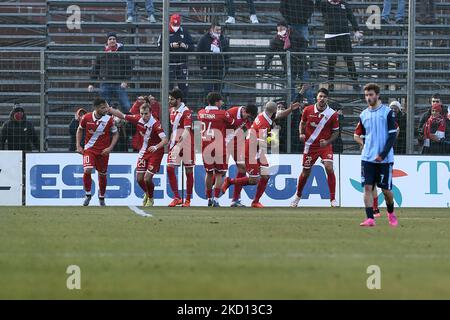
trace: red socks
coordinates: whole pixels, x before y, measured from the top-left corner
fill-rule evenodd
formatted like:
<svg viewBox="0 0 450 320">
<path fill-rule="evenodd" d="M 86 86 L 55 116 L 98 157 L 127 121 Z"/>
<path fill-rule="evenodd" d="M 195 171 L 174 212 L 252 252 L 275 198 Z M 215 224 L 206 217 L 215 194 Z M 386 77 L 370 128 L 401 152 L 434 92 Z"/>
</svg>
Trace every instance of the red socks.
<svg viewBox="0 0 450 320">
<path fill-rule="evenodd" d="M 149 198 L 153 198 L 154 196 L 154 188 L 155 186 L 152 180 L 150 180 L 146 185 L 146 190 L 145 190 L 147 194 L 147 195 Z"/>
<path fill-rule="evenodd" d="M 86 194 L 90 195 L 91 194 L 92 178 L 90 173 L 84 173 L 83 177 L 83 181 L 84 189 L 86 193 Z"/>
<path fill-rule="evenodd" d="M 253 201 L 253 203 L 258 203 L 261 197 L 264 193 L 267 185 L 268 183 L 268 178 L 260 178 L 259 183 L 258 181 L 257 189 L 255 197 Z"/>
<path fill-rule="evenodd" d="M 99 183 L 99 197 L 102 198 L 105 196 L 106 189 L 107 185 L 107 176 L 99 173 L 98 175 Z"/>
<path fill-rule="evenodd" d="M 142 189 L 144 192 L 145 194 L 147 191 L 147 187 L 144 179 L 140 180 L 137 180 L 137 181 L 139 185 Z"/>
<path fill-rule="evenodd" d="M 297 189 L 297 193 L 296 193 L 298 197 L 301 197 L 303 190 L 304 187 L 308 179 L 301 174 L 300 175 L 298 180 Z"/>
<path fill-rule="evenodd" d="M 186 173 L 186 178 L 187 176 L 186 183 L 186 194 L 187 192 L 186 200 L 190 200 L 192 197 L 194 181 L 193 172 L 189 173 Z"/>
<path fill-rule="evenodd" d="M 215 198 L 219 198 L 220 197 L 221 189 L 222 188 L 214 188 L 214 196 Z"/>
<path fill-rule="evenodd" d="M 329 188 L 330 196 L 330 201 L 335 200 L 335 196 L 336 182 L 336 178 L 334 172 L 331 172 L 333 173 L 327 175 L 327 180 Z"/>
<path fill-rule="evenodd" d="M 175 173 L 175 167 L 171 166 L 168 166 L 167 168 L 167 172 L 169 183 L 175 198 L 181 199 L 178 191 L 178 186 L 177 179 Z"/>
<path fill-rule="evenodd" d="M 207 189 L 206 191 L 206 195 L 207 199 L 213 198 L 212 197 L 212 189 Z"/>
<path fill-rule="evenodd" d="M 242 184 L 237 184 L 235 183 L 233 194 L 233 201 L 236 201 L 240 198 L 240 194 L 243 186 Z M 244 172 L 245 173 L 238 172 L 238 173 L 235 180 L 237 180 L 246 177 L 246 173 Z"/>
</svg>

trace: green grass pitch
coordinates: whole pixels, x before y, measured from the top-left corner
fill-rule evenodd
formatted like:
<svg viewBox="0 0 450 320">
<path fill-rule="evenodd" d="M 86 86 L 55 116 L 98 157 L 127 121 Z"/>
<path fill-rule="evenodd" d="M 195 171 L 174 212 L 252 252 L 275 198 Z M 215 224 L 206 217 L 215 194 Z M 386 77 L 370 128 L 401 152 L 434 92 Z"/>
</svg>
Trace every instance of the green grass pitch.
<svg viewBox="0 0 450 320">
<path fill-rule="evenodd" d="M 0 298 L 63 299 L 429 299 L 450 299 L 450 209 L 397 209 L 400 226 L 396 230 L 389 227 L 385 213 L 375 228 L 367 229 L 357 226 L 364 217 L 362 209 L 302 208 L 268 208 L 262 209 L 240 208 L 151 208 L 152 218 L 140 217 L 126 207 L 0 207 Z M 66 286 L 67 275 L 66 270 L 69 265 L 78 265 L 81 270 L 81 290 L 68 290 Z M 366 283 L 369 276 L 366 269 L 371 265 L 379 265 L 381 272 L 381 289 L 368 290 Z"/>
</svg>

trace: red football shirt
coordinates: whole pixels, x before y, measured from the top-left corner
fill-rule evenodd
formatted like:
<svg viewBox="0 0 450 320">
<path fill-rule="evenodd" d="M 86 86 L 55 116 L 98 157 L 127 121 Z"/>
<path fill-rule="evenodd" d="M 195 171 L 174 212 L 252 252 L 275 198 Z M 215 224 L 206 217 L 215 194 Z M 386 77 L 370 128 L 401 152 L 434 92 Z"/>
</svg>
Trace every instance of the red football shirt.
<svg viewBox="0 0 450 320">
<path fill-rule="evenodd" d="M 156 145 L 161 142 L 161 138 L 165 138 L 165 135 L 160 122 L 151 116 L 147 122 L 144 122 L 140 115 L 125 115 L 125 119 L 136 126 L 137 130 L 137 134 L 142 137 L 143 142 L 139 154 L 140 158 L 149 154 L 148 147 Z M 155 152 L 159 153 L 164 153 L 164 148 L 160 148 L 160 149 Z"/>
<path fill-rule="evenodd" d="M 227 134 L 226 140 L 228 144 L 231 140 L 233 138 L 236 140 L 234 141 L 235 145 L 240 141 L 244 141 L 244 132 L 243 130 L 244 126 L 247 130 L 251 128 L 252 123 L 249 119 L 249 118 L 246 119 L 242 118 L 242 111 L 243 107 L 239 106 L 235 106 L 237 107 L 232 107 L 229 109 L 227 111 L 231 117 L 232 118 L 234 119 L 234 123 L 232 126 L 228 126 L 227 129 L 232 129 L 236 128 L 233 132 L 232 134 Z"/>
<path fill-rule="evenodd" d="M 334 131 L 339 129 L 339 117 L 337 112 L 327 106 L 325 110 L 321 112 L 318 111 L 315 105 L 311 105 L 304 108 L 301 118 L 301 121 L 305 122 L 306 124 L 305 134 L 307 142 L 311 142 L 310 147 L 313 148 L 320 148 L 320 140 L 324 139 L 327 140 L 329 139 Z"/>
<path fill-rule="evenodd" d="M 250 144 L 257 144 L 259 140 L 265 143 L 268 136 L 272 127 L 273 123 L 272 119 L 270 119 L 264 111 L 257 116 L 252 125 L 247 136 L 246 143 L 246 148 L 247 156 L 250 149 Z M 248 155 L 252 157 L 254 155 Z"/>
<path fill-rule="evenodd" d="M 170 142 L 169 149 L 172 149 L 174 145 L 178 142 L 185 128 L 190 128 L 190 133 L 191 147 L 194 151 L 194 140 L 192 118 L 192 113 L 190 109 L 182 103 L 178 109 L 171 108 L 170 114 L 171 132 L 171 137 Z"/>
<path fill-rule="evenodd" d="M 212 106 L 208 106 L 198 112 L 198 118 L 202 125 L 201 133 L 202 145 L 202 151 L 209 145 L 213 143 L 222 143 L 224 149 L 225 147 L 226 128 L 233 125 L 235 121 L 226 110 L 219 110 L 218 107 Z M 220 141 L 216 140 L 220 138 Z"/>
<path fill-rule="evenodd" d="M 109 115 L 105 115 L 97 119 L 94 114 L 96 112 L 91 112 L 84 115 L 80 122 L 79 127 L 86 130 L 85 139 L 85 143 L 84 150 L 88 149 L 93 152 L 100 154 L 104 149 L 109 147 L 111 142 L 111 133 L 117 132 L 117 128 L 114 123 L 113 117 Z"/>
</svg>

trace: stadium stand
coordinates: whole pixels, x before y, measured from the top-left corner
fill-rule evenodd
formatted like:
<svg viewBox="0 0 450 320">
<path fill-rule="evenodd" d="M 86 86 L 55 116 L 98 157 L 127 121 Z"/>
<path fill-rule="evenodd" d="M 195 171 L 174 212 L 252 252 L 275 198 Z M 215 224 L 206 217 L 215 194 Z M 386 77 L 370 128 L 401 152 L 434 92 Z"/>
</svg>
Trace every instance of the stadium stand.
<svg viewBox="0 0 450 320">
<path fill-rule="evenodd" d="M 46 151 L 66 151 L 69 143 L 68 125 L 77 106 L 89 107 L 93 94 L 88 94 L 86 89 L 89 82 L 93 61 L 102 50 L 107 32 L 114 31 L 130 53 L 134 62 L 133 77 L 128 91 L 131 100 L 144 92 L 159 97 L 161 57 L 157 48 L 157 39 L 161 32 L 161 23 L 150 24 L 144 20 L 144 0 L 137 0 L 139 21 L 135 23 L 125 23 L 126 3 L 121 0 L 98 1 L 86 0 L 21 1 L 0 2 L 3 13 L 0 18 L 0 40 L 2 44 L 0 54 L 0 71 L 4 76 L 1 81 L 0 123 L 7 119 L 11 103 L 19 102 L 28 109 L 38 131 L 39 125 L 40 101 L 44 98 Z M 260 24 L 248 24 L 247 1 L 235 1 L 237 24 L 225 25 L 225 34 L 230 40 L 230 66 L 225 80 L 224 91 L 228 105 L 241 104 L 252 101 L 259 104 L 268 97 L 283 100 L 288 99 L 289 88 L 294 85 L 282 70 L 280 59 L 275 61 L 269 73 L 264 71 L 264 58 L 269 50 L 269 39 L 275 34 L 276 24 L 281 18 L 278 0 L 254 0 Z M 385 103 L 395 98 L 405 104 L 407 73 L 407 25 L 383 25 L 382 30 L 369 30 L 365 23 L 370 13 L 365 12 L 370 4 L 382 7 L 382 1 L 370 0 L 351 0 L 351 4 L 358 22 L 364 33 L 363 41 L 353 44 L 353 54 L 360 83 L 375 82 L 383 85 Z M 450 1 L 436 1 L 436 25 L 416 25 L 416 123 L 428 104 L 428 98 L 435 92 L 441 92 L 444 103 L 449 102 L 450 56 L 449 52 L 450 38 L 448 27 L 450 20 Z M 180 13 L 195 42 L 205 33 L 214 17 L 222 22 L 226 19 L 225 1 L 207 0 L 181 1 L 170 1 L 170 13 Z M 353 131 L 359 113 L 364 106 L 360 92 L 354 91 L 346 76 L 346 66 L 339 58 L 336 72 L 335 89 L 330 98 L 343 106 L 345 115 L 343 127 L 344 152 L 355 152 L 357 148 L 352 139 Z M 310 63 L 310 77 L 316 88 L 320 85 L 327 85 L 326 71 L 327 61 L 324 49 L 324 37 L 322 15 L 315 11 L 310 24 L 310 45 L 308 52 Z M 203 80 L 194 54 L 190 53 L 189 83 L 190 87 L 188 103 L 196 109 L 203 104 L 201 84 Z M 68 16 L 67 9 L 71 4 L 81 7 L 81 29 L 68 29 L 66 22 Z M 154 0 L 157 21 L 161 21 L 162 0 Z M 41 83 L 42 78 L 41 69 L 45 66 L 45 85 Z M 46 61 L 40 61 L 42 53 Z"/>
</svg>

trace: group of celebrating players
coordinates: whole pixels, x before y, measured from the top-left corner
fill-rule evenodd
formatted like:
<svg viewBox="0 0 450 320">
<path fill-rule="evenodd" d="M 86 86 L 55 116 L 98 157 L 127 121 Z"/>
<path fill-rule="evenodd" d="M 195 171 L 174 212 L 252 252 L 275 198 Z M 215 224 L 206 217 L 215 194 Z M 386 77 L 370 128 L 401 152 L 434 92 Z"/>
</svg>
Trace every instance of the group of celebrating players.
<svg viewBox="0 0 450 320">
<path fill-rule="evenodd" d="M 193 169 L 195 165 L 195 155 L 192 111 L 184 104 L 182 91 L 176 88 L 169 93 L 171 135 L 167 137 L 159 120 L 152 115 L 149 102 L 141 104 L 139 115 L 128 115 L 110 107 L 105 100 L 98 98 L 93 101 L 94 111 L 85 115 L 80 122 L 77 134 L 77 151 L 82 154 L 84 171 L 83 180 L 85 195 L 83 206 L 88 206 L 91 199 L 92 173 L 93 167 L 98 171 L 99 187 L 98 197 L 101 206 L 105 206 L 106 177 L 109 155 L 118 141 L 118 133 L 113 116 L 132 123 L 143 138 L 136 165 L 136 180 L 145 193 L 142 205 L 151 207 L 154 203 L 154 189 L 153 176 L 159 172 L 164 153 L 164 148 L 168 144 L 167 171 L 168 181 L 174 197 L 169 206 L 190 207 L 194 184 Z M 203 164 L 206 172 L 205 183 L 208 206 L 219 207 L 219 197 L 234 184 L 232 207 L 241 207 L 240 194 L 243 187 L 247 185 L 258 185 L 251 207 L 262 208 L 260 200 L 265 191 L 270 176 L 269 163 L 267 155 L 274 127 L 277 122 L 301 106 L 299 102 L 292 103 L 288 108 L 280 112 L 275 102 L 270 101 L 265 104 L 260 114 L 254 104 L 232 107 L 227 110 L 222 109 L 223 99 L 219 93 L 210 92 L 207 97 L 207 106 L 198 111 L 197 118 L 201 124 L 201 144 Z M 330 195 L 330 203 L 332 207 L 338 206 L 335 199 L 336 178 L 333 169 L 333 157 L 332 142 L 338 137 L 339 131 L 338 113 L 328 106 L 328 90 L 321 87 L 317 93 L 315 104 L 307 106 L 303 109 L 299 130 L 299 139 L 305 144 L 303 156 L 303 170 L 298 180 L 297 191 L 291 206 L 297 208 L 312 167 L 320 156 L 326 170 Z M 370 183 L 370 196 L 367 194 L 366 211 L 368 217 L 363 226 L 374 226 L 373 213 L 367 209 L 367 204 L 376 184 L 381 187 L 389 203 L 390 181 L 385 180 L 392 176 L 392 164 L 382 169 L 362 164 L 368 175 L 361 180 Z M 369 116 L 358 124 L 358 136 L 362 137 L 374 147 L 377 140 L 373 136 L 373 119 Z M 366 159 L 366 162 L 382 163 L 393 162 L 392 146 L 389 139 L 388 145 L 379 147 L 385 149 L 374 151 L 377 159 Z M 186 196 L 183 202 L 179 194 L 175 168 L 183 164 L 186 177 Z M 228 167 L 228 157 L 232 157 L 238 169 L 236 178 L 225 177 Z M 366 86 L 371 91 L 378 91 L 376 97 L 369 101 L 365 90 L 369 110 L 373 99 L 377 106 L 387 107 L 379 102 L 379 89 Z M 84 149 L 80 144 L 84 129 L 86 133 Z M 388 213 L 393 216 L 393 200 L 388 205 Z M 383 107 L 383 118 L 389 114 Z M 390 127 L 386 134 L 391 134 Z"/>
</svg>

